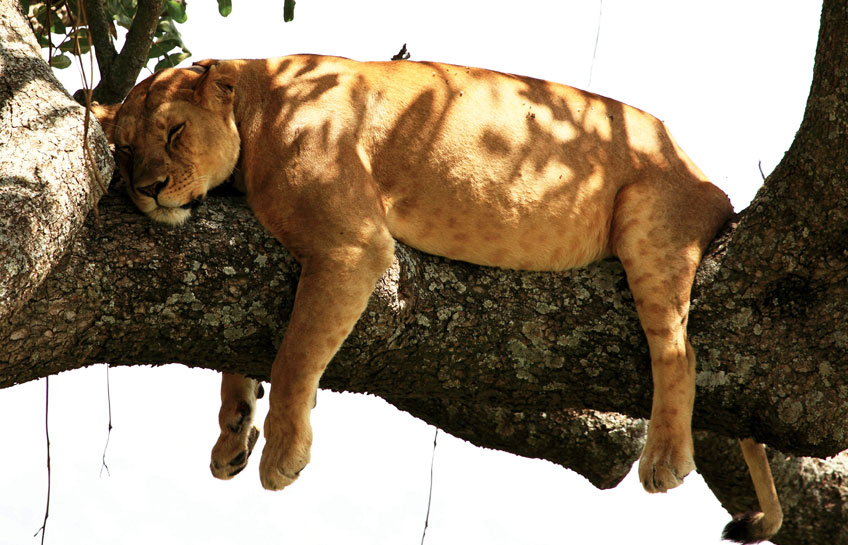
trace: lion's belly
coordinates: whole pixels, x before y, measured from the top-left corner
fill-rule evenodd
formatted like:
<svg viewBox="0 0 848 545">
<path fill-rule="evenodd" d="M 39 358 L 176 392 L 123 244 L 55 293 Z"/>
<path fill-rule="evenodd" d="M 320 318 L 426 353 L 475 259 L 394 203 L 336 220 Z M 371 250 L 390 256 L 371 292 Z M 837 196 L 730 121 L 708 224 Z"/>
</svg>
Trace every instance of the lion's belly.
<svg viewBox="0 0 848 545">
<path fill-rule="evenodd" d="M 595 189 L 591 180 L 585 180 L 578 186 L 536 179 L 515 181 L 510 184 L 492 182 L 484 183 L 419 182 L 416 192 L 400 192 L 386 200 L 387 222 L 392 235 L 398 240 L 425 252 L 482 265 L 527 270 L 562 270 L 582 266 L 610 255 L 609 234 L 615 192 L 601 188 Z"/>
</svg>

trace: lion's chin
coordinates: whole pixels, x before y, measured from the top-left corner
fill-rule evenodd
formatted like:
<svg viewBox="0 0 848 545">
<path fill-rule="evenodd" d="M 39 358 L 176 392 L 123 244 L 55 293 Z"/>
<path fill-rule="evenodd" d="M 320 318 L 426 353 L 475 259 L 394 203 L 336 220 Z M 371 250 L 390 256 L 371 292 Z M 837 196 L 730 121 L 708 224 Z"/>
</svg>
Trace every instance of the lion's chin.
<svg viewBox="0 0 848 545">
<path fill-rule="evenodd" d="M 150 218 L 157 222 L 175 225 L 183 224 L 191 215 L 191 210 L 184 208 L 174 208 L 157 206 L 157 207 L 145 212 Z"/>
</svg>

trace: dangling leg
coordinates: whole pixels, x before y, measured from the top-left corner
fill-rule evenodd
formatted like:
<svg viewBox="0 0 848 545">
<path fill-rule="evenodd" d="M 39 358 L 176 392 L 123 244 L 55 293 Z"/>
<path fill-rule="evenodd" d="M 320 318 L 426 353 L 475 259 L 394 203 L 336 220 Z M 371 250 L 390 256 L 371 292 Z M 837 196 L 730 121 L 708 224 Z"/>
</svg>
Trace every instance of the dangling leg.
<svg viewBox="0 0 848 545">
<path fill-rule="evenodd" d="M 271 374 L 270 409 L 265 421 L 266 442 L 260 464 L 260 478 L 265 489 L 278 490 L 292 483 L 309 461 L 312 436 L 310 417 L 319 380 L 328 363 L 355 325 L 364 310 L 378 278 L 392 262 L 394 242 L 386 232 L 375 239 L 369 247 L 340 252 L 344 257 L 314 256 L 304 261 L 290 322 L 273 365 Z"/>
<path fill-rule="evenodd" d="M 623 264 L 641 323 L 649 345 L 654 388 L 652 408 L 647 441 L 640 460 L 639 477 L 648 492 L 662 492 L 679 485 L 684 477 L 694 468 L 691 422 L 695 390 L 695 356 L 686 334 L 691 286 L 702 254 L 702 248 L 711 237 L 701 232 L 715 227 L 686 216 L 686 210 L 658 213 L 654 205 L 658 190 L 649 184 L 641 183 L 625 187 L 617 196 L 612 238 L 613 250 Z"/>
<path fill-rule="evenodd" d="M 654 388 L 651 417 L 647 440 L 639 464 L 640 481 L 648 492 L 663 492 L 682 483 L 683 478 L 695 467 L 693 456 L 694 451 L 691 433 L 691 422 L 695 391 L 695 355 L 687 337 L 685 328 L 688 315 L 688 300 L 682 301 L 678 299 L 670 301 L 660 292 L 671 288 L 667 279 L 657 285 L 662 287 L 644 289 L 640 286 L 630 286 L 637 301 L 637 310 L 649 344 Z"/>
<path fill-rule="evenodd" d="M 224 373 L 222 377 L 221 394 L 221 407 L 219 413 L 220 436 L 212 450 L 210 469 L 216 478 L 229 479 L 243 470 L 258 438 L 259 430 L 252 425 L 255 412 L 256 399 L 261 398 L 264 393 L 261 383 L 253 379 L 241 375 Z"/>
</svg>

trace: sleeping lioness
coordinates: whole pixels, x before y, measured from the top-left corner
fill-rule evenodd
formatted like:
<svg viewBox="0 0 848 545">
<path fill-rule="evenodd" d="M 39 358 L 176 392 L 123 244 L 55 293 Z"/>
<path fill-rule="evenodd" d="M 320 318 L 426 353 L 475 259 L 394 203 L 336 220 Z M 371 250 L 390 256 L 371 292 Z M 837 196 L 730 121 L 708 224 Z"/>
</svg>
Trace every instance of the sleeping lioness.
<svg viewBox="0 0 848 545">
<path fill-rule="evenodd" d="M 639 463 L 639 479 L 650 493 L 675 488 L 694 467 L 691 422 L 695 386 L 695 356 L 686 332 L 691 284 L 705 247 L 733 212 L 729 201 L 684 154 L 659 120 L 633 107 L 563 85 L 479 69 L 418 62 L 361 63 L 341 58 L 303 55 L 263 60 L 203 61 L 190 68 L 163 70 L 137 85 L 123 104 L 95 109 L 115 147 L 118 165 L 137 207 L 157 221 L 177 224 L 189 218 L 191 205 L 235 172 L 258 219 L 301 262 L 302 270 L 290 323 L 271 370 L 270 410 L 265 422 L 266 442 L 259 467 L 263 487 L 276 490 L 292 483 L 309 460 L 311 440 L 310 412 L 321 373 L 358 320 L 379 277 L 393 261 L 394 239 L 430 253 L 487 266 L 553 271 L 579 267 L 613 255 L 622 262 L 651 354 L 654 395 L 647 441 Z M 218 478 L 230 478 L 243 468 L 259 434 L 251 424 L 260 384 L 243 376 L 223 375 L 220 437 L 212 452 L 211 472 Z M 764 510 L 729 528 L 732 536 L 742 540 L 762 539 L 778 531 L 781 516 L 762 446 L 746 439 L 742 444 Z"/>
</svg>

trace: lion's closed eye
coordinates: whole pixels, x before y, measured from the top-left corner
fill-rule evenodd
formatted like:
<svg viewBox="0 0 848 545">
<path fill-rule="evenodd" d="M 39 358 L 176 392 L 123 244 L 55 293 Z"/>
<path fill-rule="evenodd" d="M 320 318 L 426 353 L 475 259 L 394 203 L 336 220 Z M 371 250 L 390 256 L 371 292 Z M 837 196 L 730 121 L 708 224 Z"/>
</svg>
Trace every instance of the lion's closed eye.
<svg viewBox="0 0 848 545">
<path fill-rule="evenodd" d="M 167 137 L 167 145 L 170 146 L 173 144 L 183 131 L 185 127 L 185 123 L 181 123 L 171 127 L 168 132 Z"/>
</svg>

